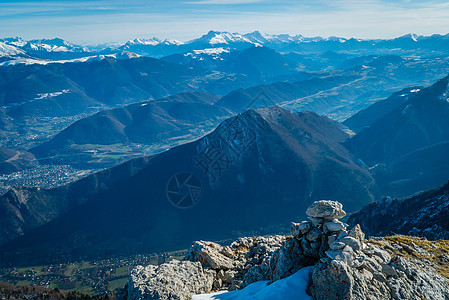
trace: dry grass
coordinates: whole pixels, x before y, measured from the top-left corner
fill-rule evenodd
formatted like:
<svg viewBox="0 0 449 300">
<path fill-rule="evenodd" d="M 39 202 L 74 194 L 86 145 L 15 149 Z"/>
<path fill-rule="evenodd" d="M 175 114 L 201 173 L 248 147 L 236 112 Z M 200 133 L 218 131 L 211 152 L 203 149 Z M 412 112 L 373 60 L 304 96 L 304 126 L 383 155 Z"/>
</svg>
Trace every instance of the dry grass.
<svg viewBox="0 0 449 300">
<path fill-rule="evenodd" d="M 250 250 L 251 249 L 246 246 L 242 245 L 239 246 L 235 249 L 239 252 L 249 252 Z"/>
<path fill-rule="evenodd" d="M 388 247 L 385 248 L 387 251 L 394 255 L 406 257 L 411 257 L 419 259 L 426 259 L 432 262 L 436 265 L 437 272 L 449 280 L 449 263 L 441 259 L 441 255 L 445 254 L 449 256 L 449 240 L 444 240 L 430 241 L 423 238 L 400 235 L 394 236 L 388 236 L 383 239 L 391 244 L 396 244 L 402 247 L 405 250 L 399 251 L 395 250 Z M 430 255 L 424 255 L 417 252 L 412 249 L 416 246 L 418 246 L 427 251 Z M 371 239 L 369 242 L 374 244 L 383 245 L 387 245 L 381 241 L 376 241 Z"/>
</svg>

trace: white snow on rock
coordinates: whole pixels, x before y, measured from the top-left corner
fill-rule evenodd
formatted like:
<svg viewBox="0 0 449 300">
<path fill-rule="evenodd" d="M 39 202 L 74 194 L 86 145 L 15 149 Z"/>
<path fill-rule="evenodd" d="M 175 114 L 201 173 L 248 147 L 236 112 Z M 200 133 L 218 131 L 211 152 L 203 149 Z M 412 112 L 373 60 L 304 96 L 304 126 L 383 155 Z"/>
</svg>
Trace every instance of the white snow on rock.
<svg viewBox="0 0 449 300">
<path fill-rule="evenodd" d="M 67 89 L 60 91 L 56 92 L 44 93 L 39 93 L 35 98 L 21 102 L 14 103 L 10 103 L 10 105 L 6 106 L 1 106 L 5 109 L 8 109 L 12 107 L 16 107 L 22 105 L 33 102 L 37 100 L 43 100 L 52 98 L 65 94 L 71 93 L 72 92 L 68 89 Z"/>
<path fill-rule="evenodd" d="M 306 267 L 301 269 L 292 275 L 283 279 L 276 281 L 271 284 L 267 281 L 260 281 L 249 285 L 243 289 L 230 292 L 224 292 L 222 291 L 210 294 L 194 295 L 191 300 L 212 300 L 216 299 L 223 300 L 241 300 L 239 299 L 251 300 L 312 300 L 311 296 L 307 295 L 306 291 L 308 284 L 312 267 Z"/>
<path fill-rule="evenodd" d="M 22 55 L 26 53 L 24 51 L 13 46 L 7 44 L 3 42 L 0 42 L 0 57 L 3 56 L 9 56 Z"/>
<path fill-rule="evenodd" d="M 244 42 L 251 43 L 251 41 L 243 36 L 237 33 L 222 32 L 220 33 L 216 33 L 214 37 L 211 38 L 209 42 L 211 45 L 216 44 L 227 44 L 231 42 Z"/>
<path fill-rule="evenodd" d="M 218 47 L 220 48 L 211 48 L 200 50 L 193 50 L 194 53 L 198 55 L 201 54 L 213 55 L 218 54 L 224 53 L 228 53 L 231 51 L 228 49 L 226 49 L 222 47 Z"/>
<path fill-rule="evenodd" d="M 0 67 L 4 67 L 17 65 L 21 64 L 28 65 L 32 65 L 34 64 L 45 65 L 54 63 L 58 64 L 73 63 L 80 63 L 96 61 L 100 61 L 107 58 L 113 58 L 118 60 L 129 59 L 137 58 L 142 56 L 135 53 L 126 51 L 122 51 L 122 52 L 114 54 L 89 56 L 74 59 L 66 60 L 47 60 L 43 59 L 23 58 L 17 58 L 0 63 Z"/>
<path fill-rule="evenodd" d="M 132 40 L 129 40 L 125 45 L 125 46 L 138 45 L 151 46 L 155 46 L 160 44 L 171 45 L 180 45 L 184 43 L 177 40 L 171 39 L 169 39 L 161 40 L 156 37 L 154 37 L 150 39 L 141 39 L 137 38 Z"/>
</svg>

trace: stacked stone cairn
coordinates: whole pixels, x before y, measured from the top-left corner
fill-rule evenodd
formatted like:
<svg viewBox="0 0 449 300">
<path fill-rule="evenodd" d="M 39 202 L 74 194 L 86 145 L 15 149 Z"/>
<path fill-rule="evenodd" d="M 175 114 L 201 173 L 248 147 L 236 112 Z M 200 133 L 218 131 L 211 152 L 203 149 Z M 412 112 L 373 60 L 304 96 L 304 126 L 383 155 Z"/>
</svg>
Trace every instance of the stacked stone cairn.
<svg viewBox="0 0 449 300">
<path fill-rule="evenodd" d="M 125 294 L 117 298 L 140 299 L 191 299 L 193 294 L 208 293 L 220 290 L 236 290 L 260 280 L 276 281 L 289 276 L 306 266 L 313 266 L 308 292 L 315 299 L 432 299 L 439 300 L 449 299 L 449 284 L 445 277 L 439 275 L 430 261 L 394 255 L 402 246 L 392 244 L 381 238 L 366 240 L 359 224 L 348 230 L 348 225 L 340 221 L 346 214 L 338 201 L 321 200 L 313 203 L 305 212 L 310 220 L 291 224 L 291 236 L 278 236 L 241 238 L 226 247 L 212 242 L 198 241 L 193 244 L 183 261 L 172 261 L 159 266 L 136 267 L 131 273 Z"/>
</svg>

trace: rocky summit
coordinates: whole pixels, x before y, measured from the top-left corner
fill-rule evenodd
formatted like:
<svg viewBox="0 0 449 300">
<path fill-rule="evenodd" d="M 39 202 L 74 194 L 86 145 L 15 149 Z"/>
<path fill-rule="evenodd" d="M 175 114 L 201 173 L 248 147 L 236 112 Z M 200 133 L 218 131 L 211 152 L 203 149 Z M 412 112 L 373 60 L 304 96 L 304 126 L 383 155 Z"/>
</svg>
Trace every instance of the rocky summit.
<svg viewBox="0 0 449 300">
<path fill-rule="evenodd" d="M 447 257 L 445 243 L 420 242 L 404 244 L 405 236 L 365 239 L 365 235 L 358 224 L 351 228 L 346 224 L 338 220 L 346 215 L 339 202 L 322 200 L 313 203 L 306 211 L 310 220 L 291 224 L 291 236 L 243 237 L 226 246 L 211 242 L 199 241 L 194 243 L 182 261 L 173 261 L 157 266 L 138 266 L 132 271 L 123 295 L 119 297 L 131 299 L 191 299 L 192 295 L 222 291 L 240 290 L 258 281 L 274 282 L 289 277 L 305 267 L 310 267 L 309 285 L 306 292 L 314 299 L 449 299 L 449 283 L 447 275 L 441 267 L 431 259 L 430 249 L 441 257 Z M 428 252 L 421 245 L 430 245 Z"/>
</svg>

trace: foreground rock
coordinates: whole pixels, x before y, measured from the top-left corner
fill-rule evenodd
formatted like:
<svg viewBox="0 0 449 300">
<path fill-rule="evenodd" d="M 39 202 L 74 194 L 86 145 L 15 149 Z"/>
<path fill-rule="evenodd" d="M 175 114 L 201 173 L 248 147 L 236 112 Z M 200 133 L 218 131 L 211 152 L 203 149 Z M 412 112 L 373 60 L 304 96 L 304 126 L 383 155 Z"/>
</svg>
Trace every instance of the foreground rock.
<svg viewBox="0 0 449 300">
<path fill-rule="evenodd" d="M 186 261 L 180 262 L 175 260 L 158 266 L 149 265 L 148 267 L 139 266 L 132 270 L 128 283 L 128 299 L 172 299 L 185 300 L 190 299 L 193 294 L 207 293 L 211 291 L 214 275 L 212 272 L 203 269 L 200 263 Z"/>
<path fill-rule="evenodd" d="M 195 242 L 182 262 L 172 262 L 158 266 L 138 267 L 132 271 L 128 285 L 128 299 L 189 299 L 193 294 L 208 293 L 212 291 L 240 289 L 254 282 L 263 280 L 276 281 L 289 276 L 306 266 L 312 266 L 309 293 L 315 299 L 449 299 L 449 288 L 448 279 L 440 274 L 449 274 L 441 265 L 449 263 L 449 244 L 433 244 L 425 249 L 417 245 L 425 242 L 404 243 L 404 238 L 381 238 L 366 240 L 359 224 L 349 229 L 348 225 L 338 220 L 346 215 L 340 203 L 323 199 L 314 203 L 307 211 L 310 220 L 291 224 L 291 237 L 280 236 L 241 238 L 227 246 L 205 241 Z M 434 261 L 431 252 L 438 253 L 438 259 Z"/>
</svg>

